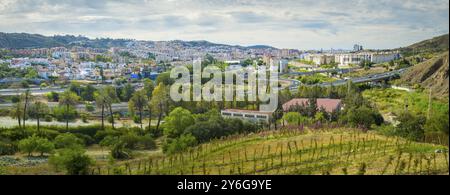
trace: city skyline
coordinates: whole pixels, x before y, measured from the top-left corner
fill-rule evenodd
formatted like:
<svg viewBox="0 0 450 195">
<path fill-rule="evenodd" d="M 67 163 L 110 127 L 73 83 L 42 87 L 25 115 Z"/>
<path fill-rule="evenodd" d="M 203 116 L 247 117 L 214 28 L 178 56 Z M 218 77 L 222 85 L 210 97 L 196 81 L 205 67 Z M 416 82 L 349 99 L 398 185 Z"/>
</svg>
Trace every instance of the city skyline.
<svg viewBox="0 0 450 195">
<path fill-rule="evenodd" d="M 216 43 L 247 46 L 254 45 L 268 45 L 279 48 L 304 49 L 351 49 L 355 43 L 371 49 L 388 49 L 407 46 L 420 40 L 448 33 L 449 29 L 449 4 L 447 0 L 420 1 L 416 0 L 406 1 L 392 1 L 388 0 L 375 2 L 358 0 L 340 1 L 325 1 L 317 2 L 309 0 L 297 1 L 226 1 L 220 0 L 214 1 L 192 0 L 180 1 L 168 0 L 164 1 L 138 0 L 124 2 L 114 1 L 64 1 L 42 0 L 27 3 L 27 0 L 2 0 L 0 7 L 0 32 L 23 32 L 47 35 L 64 34 L 82 35 L 92 38 L 123 38 L 158 41 L 177 40 L 204 40 Z"/>
</svg>

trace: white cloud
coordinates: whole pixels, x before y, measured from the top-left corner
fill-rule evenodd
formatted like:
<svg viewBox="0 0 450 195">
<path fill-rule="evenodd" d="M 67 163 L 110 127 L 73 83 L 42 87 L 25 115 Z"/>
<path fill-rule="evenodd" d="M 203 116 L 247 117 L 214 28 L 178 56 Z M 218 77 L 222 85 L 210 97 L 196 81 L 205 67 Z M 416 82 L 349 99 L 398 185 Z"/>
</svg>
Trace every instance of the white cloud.
<svg viewBox="0 0 450 195">
<path fill-rule="evenodd" d="M 126 1 L 112 0 L 0 0 L 0 32 L 20 32 L 39 33 L 48 35 L 59 34 L 79 34 L 95 37 L 132 38 L 148 40 L 171 40 L 175 39 L 196 40 L 208 40 L 222 43 L 250 45 L 255 44 L 267 44 L 282 48 L 318 49 L 323 48 L 350 48 L 353 43 L 360 43 L 369 48 L 392 48 L 405 45 L 437 35 L 449 32 L 449 0 L 382 0 L 378 1 L 366 0 L 130 0 Z"/>
</svg>

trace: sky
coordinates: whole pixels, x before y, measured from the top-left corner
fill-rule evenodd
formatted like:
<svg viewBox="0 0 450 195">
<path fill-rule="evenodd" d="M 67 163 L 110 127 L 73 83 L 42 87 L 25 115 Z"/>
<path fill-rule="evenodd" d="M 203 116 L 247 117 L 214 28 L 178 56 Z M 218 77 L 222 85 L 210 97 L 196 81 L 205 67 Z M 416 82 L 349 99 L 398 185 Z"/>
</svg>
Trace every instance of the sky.
<svg viewBox="0 0 450 195">
<path fill-rule="evenodd" d="M 354 44 L 360 44 L 369 49 L 387 49 L 410 45 L 410 44 L 449 32 L 449 0 L 302 0 L 0 0 L 0 32 L 22 32 L 49 35 L 59 34 L 82 35 L 92 38 L 124 38 L 159 41 L 170 40 L 206 40 L 211 42 L 245 46 L 254 45 L 269 45 L 279 48 L 304 49 L 351 49 Z"/>
</svg>

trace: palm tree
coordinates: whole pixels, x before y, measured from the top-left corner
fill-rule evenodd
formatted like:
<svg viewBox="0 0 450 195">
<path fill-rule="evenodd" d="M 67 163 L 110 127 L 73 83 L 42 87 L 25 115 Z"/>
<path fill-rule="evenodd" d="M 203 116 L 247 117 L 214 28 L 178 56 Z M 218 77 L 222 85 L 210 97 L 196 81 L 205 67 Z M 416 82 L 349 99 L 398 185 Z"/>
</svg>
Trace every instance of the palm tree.
<svg viewBox="0 0 450 195">
<path fill-rule="evenodd" d="M 11 118 L 16 119 L 18 119 L 18 124 L 20 129 L 22 127 L 21 122 L 22 117 L 23 113 L 22 113 L 23 111 L 22 104 L 20 100 L 18 101 L 20 102 L 15 103 L 11 109 L 9 113 L 11 117 Z"/>
<path fill-rule="evenodd" d="M 139 113 L 139 117 L 140 121 L 139 122 L 142 130 L 143 129 L 142 118 L 142 116 L 144 107 L 147 105 L 147 98 L 145 94 L 145 91 L 141 90 L 134 93 L 129 102 L 129 109 L 131 113 L 135 113 L 136 109 Z"/>
<path fill-rule="evenodd" d="M 65 117 L 66 121 L 66 130 L 68 130 L 68 125 L 69 121 L 68 114 L 70 106 L 76 106 L 76 105 L 81 97 L 78 96 L 74 93 L 69 90 L 67 90 L 61 94 L 59 100 L 59 104 L 66 107 Z"/>
<path fill-rule="evenodd" d="M 37 120 L 37 130 L 40 135 L 40 119 L 46 116 L 46 115 L 49 111 L 49 108 L 47 104 L 43 102 L 39 101 L 36 101 L 30 108 L 28 112 L 29 116 L 32 118 Z"/>
</svg>

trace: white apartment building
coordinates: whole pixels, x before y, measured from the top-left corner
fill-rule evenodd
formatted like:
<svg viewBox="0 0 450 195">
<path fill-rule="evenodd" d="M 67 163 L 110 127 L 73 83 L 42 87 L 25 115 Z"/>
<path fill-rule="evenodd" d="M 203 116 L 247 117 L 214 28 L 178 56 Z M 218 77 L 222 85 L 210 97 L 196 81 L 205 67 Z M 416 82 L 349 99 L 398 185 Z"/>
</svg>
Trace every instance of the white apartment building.
<svg viewBox="0 0 450 195">
<path fill-rule="evenodd" d="M 305 60 L 314 62 L 317 65 L 330 64 L 335 62 L 335 56 L 330 54 L 309 54 L 304 57 Z"/>
<path fill-rule="evenodd" d="M 378 63 L 382 63 L 387 62 L 398 59 L 400 58 L 400 54 L 396 52 L 363 52 L 361 53 L 356 53 L 336 54 L 335 57 L 335 62 L 337 62 L 340 66 L 357 65 L 366 60 L 376 64 Z"/>
</svg>

